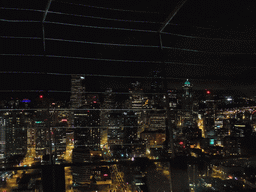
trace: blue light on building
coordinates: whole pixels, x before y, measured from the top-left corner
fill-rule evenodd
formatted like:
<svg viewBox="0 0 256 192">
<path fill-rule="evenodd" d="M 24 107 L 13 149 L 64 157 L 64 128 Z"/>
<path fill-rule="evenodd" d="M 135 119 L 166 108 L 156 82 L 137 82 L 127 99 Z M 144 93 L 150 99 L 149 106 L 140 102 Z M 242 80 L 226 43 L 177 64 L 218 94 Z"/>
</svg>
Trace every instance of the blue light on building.
<svg viewBox="0 0 256 192">
<path fill-rule="evenodd" d="M 20 102 L 29 103 L 32 101 L 28 99 L 24 99 Z"/>
</svg>

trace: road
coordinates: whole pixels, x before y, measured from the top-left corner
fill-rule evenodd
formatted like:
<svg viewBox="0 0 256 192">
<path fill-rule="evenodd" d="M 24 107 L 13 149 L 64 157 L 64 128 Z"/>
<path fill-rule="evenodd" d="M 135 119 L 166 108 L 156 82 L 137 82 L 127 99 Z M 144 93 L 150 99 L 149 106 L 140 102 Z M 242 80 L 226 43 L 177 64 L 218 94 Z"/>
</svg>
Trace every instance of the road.
<svg viewBox="0 0 256 192">
<path fill-rule="evenodd" d="M 73 192 L 74 190 L 72 189 L 73 181 L 72 172 L 71 167 L 65 167 L 65 178 L 66 192 Z M 66 162 L 71 163 L 72 163 L 72 153 L 74 146 L 75 145 L 70 144 L 66 146 L 66 151 L 63 157 Z"/>
<path fill-rule="evenodd" d="M 124 181 L 123 174 L 121 172 L 120 173 L 116 164 L 114 164 L 113 166 L 112 164 L 110 171 L 111 169 L 112 183 L 110 191 L 111 190 L 116 190 L 122 192 L 122 191 L 131 192 L 131 186 Z M 103 150 L 103 154 L 104 160 L 108 161 L 113 159 L 111 154 L 110 150 L 106 149 L 101 149 Z"/>
<path fill-rule="evenodd" d="M 17 178 L 21 178 L 22 176 L 23 171 L 22 170 L 18 170 L 16 174 L 14 174 L 11 178 L 7 178 L 6 181 L 6 187 L 4 188 L 0 188 L 0 192 L 9 192 L 13 189 L 17 188 L 18 186 L 18 184 L 16 182 Z M 32 166 L 33 163 L 35 162 L 34 157 L 32 154 L 34 150 L 31 150 L 31 153 L 30 153 L 24 158 L 22 163 L 20 163 L 19 167 L 23 167 Z M 29 169 L 24 171 L 26 172 L 24 173 L 28 174 L 32 173 L 33 169 Z"/>
</svg>

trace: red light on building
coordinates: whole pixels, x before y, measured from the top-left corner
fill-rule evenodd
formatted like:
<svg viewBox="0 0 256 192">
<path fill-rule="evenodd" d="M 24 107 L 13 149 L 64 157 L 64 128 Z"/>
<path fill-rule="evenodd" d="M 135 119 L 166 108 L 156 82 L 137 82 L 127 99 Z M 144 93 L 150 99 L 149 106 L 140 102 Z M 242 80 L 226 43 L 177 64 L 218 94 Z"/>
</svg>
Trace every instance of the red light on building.
<svg viewBox="0 0 256 192">
<path fill-rule="evenodd" d="M 98 103 L 95 101 L 93 101 L 93 103 Z"/>
<path fill-rule="evenodd" d="M 39 98 L 42 99 L 43 99 L 43 95 L 40 95 Z"/>
<path fill-rule="evenodd" d="M 60 121 L 64 122 L 67 122 L 67 119 L 63 119 Z"/>
<path fill-rule="evenodd" d="M 107 174 L 102 175 L 105 177 L 106 177 L 109 175 Z"/>
<path fill-rule="evenodd" d="M 185 144 L 181 141 L 181 142 L 178 143 L 181 145 Z"/>
<path fill-rule="evenodd" d="M 209 90 L 205 93 L 210 94 L 210 91 Z"/>
</svg>

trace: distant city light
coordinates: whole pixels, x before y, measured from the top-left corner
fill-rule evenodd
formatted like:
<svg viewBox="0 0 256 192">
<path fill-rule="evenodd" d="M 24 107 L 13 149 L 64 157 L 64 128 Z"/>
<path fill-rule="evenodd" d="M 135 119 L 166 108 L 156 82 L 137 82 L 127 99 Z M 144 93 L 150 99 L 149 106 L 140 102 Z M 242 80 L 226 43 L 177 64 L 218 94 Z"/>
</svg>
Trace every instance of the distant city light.
<svg viewBox="0 0 256 192">
<path fill-rule="evenodd" d="M 107 174 L 102 175 L 105 177 L 106 177 L 109 175 Z"/>
<path fill-rule="evenodd" d="M 210 91 L 208 89 L 207 94 L 210 94 Z"/>
<path fill-rule="evenodd" d="M 36 124 L 43 123 L 43 121 L 35 121 Z"/>
<path fill-rule="evenodd" d="M 181 142 L 178 143 L 181 145 L 185 144 L 181 141 Z"/>
<path fill-rule="evenodd" d="M 43 97 L 43 95 L 40 95 L 39 98 L 42 99 Z"/>
<path fill-rule="evenodd" d="M 20 102 L 23 102 L 28 103 L 32 101 L 28 99 L 24 99 Z"/>
<path fill-rule="evenodd" d="M 63 119 L 60 121 L 64 122 L 67 122 L 67 119 Z"/>
</svg>

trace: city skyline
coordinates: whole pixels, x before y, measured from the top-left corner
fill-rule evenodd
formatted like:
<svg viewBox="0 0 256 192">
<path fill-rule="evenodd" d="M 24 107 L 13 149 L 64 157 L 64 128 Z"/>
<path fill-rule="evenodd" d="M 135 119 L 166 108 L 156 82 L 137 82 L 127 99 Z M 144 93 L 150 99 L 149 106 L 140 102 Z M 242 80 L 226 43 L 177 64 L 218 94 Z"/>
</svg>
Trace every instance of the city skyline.
<svg viewBox="0 0 256 192">
<path fill-rule="evenodd" d="M 90 2 L 82 0 L 3 0 L 0 4 L 1 14 L 0 18 L 1 24 L 0 36 L 2 48 L 0 54 L 1 65 L 0 74 L 0 190 L 4 192 L 20 191 L 47 192 L 182 192 L 203 192 L 208 191 L 231 192 L 248 192 L 256 190 L 256 87 L 255 68 L 256 0 L 233 0 L 232 2 L 220 0 L 190 0 L 136 1 L 96 1 Z"/>
</svg>

